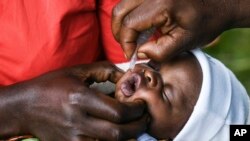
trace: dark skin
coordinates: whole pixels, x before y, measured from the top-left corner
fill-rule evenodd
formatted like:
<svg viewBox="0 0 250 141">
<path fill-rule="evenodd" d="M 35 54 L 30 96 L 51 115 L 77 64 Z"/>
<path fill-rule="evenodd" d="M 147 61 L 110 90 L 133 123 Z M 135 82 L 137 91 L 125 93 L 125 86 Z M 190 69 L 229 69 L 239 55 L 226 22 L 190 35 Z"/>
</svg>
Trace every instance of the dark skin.
<svg viewBox="0 0 250 141">
<path fill-rule="evenodd" d="M 149 58 L 158 61 L 163 61 L 164 59 L 168 59 L 176 55 L 181 52 L 192 49 L 192 48 L 204 46 L 212 41 L 223 32 L 229 29 L 241 27 L 250 27 L 250 12 L 249 10 L 250 0 L 225 0 L 221 1 L 215 0 L 121 0 L 119 4 L 113 9 L 112 28 L 113 33 L 118 42 L 121 44 L 127 58 L 130 59 L 136 47 L 136 41 L 140 32 L 155 26 L 162 35 L 156 40 L 148 42 L 140 47 L 137 54 L 139 58 Z"/>
<path fill-rule="evenodd" d="M 188 53 L 183 53 L 168 61 L 164 61 L 160 63 L 152 61 L 146 64 L 137 64 L 134 69 L 127 72 L 118 82 L 116 88 L 116 98 L 120 101 L 125 102 L 136 102 L 142 100 L 146 102 L 148 112 L 151 117 L 151 121 L 148 128 L 147 132 L 157 139 L 174 139 L 184 126 L 188 120 L 191 114 L 198 99 L 200 93 L 202 82 L 202 71 L 198 62 L 194 56 Z"/>
<path fill-rule="evenodd" d="M 140 101 L 133 103 L 121 103 L 116 100 L 115 99 L 89 88 L 89 84 L 93 82 L 103 82 L 107 80 L 116 83 L 123 73 L 113 65 L 107 62 L 101 62 L 88 65 L 83 65 L 50 72 L 34 79 L 0 88 L 0 123 L 1 127 L 0 134 L 1 139 L 5 139 L 12 136 L 20 135 L 31 134 L 43 141 L 53 141 L 57 140 L 64 141 L 81 141 L 89 139 L 92 137 L 104 140 L 125 140 L 137 136 L 146 129 L 147 116 L 143 116 L 144 104 Z"/>
</svg>

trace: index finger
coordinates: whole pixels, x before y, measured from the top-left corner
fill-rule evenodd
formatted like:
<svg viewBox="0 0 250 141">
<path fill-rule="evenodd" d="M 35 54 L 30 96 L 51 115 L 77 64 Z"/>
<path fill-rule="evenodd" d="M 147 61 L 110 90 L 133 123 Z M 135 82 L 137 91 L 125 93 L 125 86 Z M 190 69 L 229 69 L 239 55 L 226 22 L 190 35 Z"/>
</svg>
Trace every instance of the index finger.
<svg viewBox="0 0 250 141">
<path fill-rule="evenodd" d="M 115 83 L 121 78 L 124 73 L 124 71 L 118 68 L 118 67 L 111 63 L 106 61 L 102 62 L 95 63 L 95 65 L 90 71 L 89 70 L 87 74 L 89 78 L 90 79 L 91 79 L 96 82 L 101 82 L 110 81 L 114 83 Z"/>
<path fill-rule="evenodd" d="M 110 121 L 116 123 L 121 123 L 137 119 L 143 115 L 145 107 L 146 106 L 144 102 L 140 100 L 136 101 L 132 103 L 121 103 L 115 99 L 91 89 L 87 88 L 85 88 L 80 92 L 72 95 L 71 97 L 71 101 L 73 101 L 79 105 L 83 111 L 87 112 L 89 115 L 102 119 Z"/>
<path fill-rule="evenodd" d="M 124 73 L 124 72 L 113 64 L 109 62 L 105 61 L 101 62 L 97 62 L 92 64 L 82 65 L 76 67 L 71 70 L 71 73 L 75 76 L 82 80 L 84 82 L 88 81 L 91 82 L 101 82 L 110 81 L 114 83 L 115 83 L 121 78 Z"/>
<path fill-rule="evenodd" d="M 165 10 L 159 9 L 152 9 L 153 6 L 151 5 L 152 1 L 146 1 L 143 3 L 131 12 L 124 18 L 123 23 L 120 30 L 120 42 L 123 49 L 126 55 L 129 60 L 134 52 L 137 45 L 137 41 L 139 34 L 145 30 L 155 27 L 158 27 L 163 25 L 166 26 L 170 23 L 169 16 L 168 12 Z"/>
<path fill-rule="evenodd" d="M 122 141 L 138 137 L 140 135 L 146 130 L 148 122 L 148 118 L 149 119 L 147 115 L 143 115 L 140 119 L 123 124 L 117 124 L 104 120 L 89 116 L 88 118 L 89 122 L 86 123 L 86 122 L 80 127 L 84 128 L 83 131 L 85 130 L 85 134 L 89 135 L 88 136 L 97 138 L 102 140 L 106 140 L 110 141 L 115 140 L 120 140 Z M 86 132 L 86 127 L 90 127 L 88 129 Z"/>
<path fill-rule="evenodd" d="M 192 49 L 195 47 L 196 47 L 191 41 L 194 37 L 194 35 L 186 30 L 179 28 L 174 28 L 166 35 L 164 35 L 155 41 L 151 41 L 141 46 L 138 51 L 138 58 L 142 58 L 145 56 L 152 59 L 156 61 L 162 61 L 166 59 L 170 59 L 175 56 L 181 52 Z"/>
<path fill-rule="evenodd" d="M 112 15 L 112 31 L 114 36 L 117 41 L 121 40 L 120 39 L 120 35 L 119 35 L 122 23 L 124 18 L 128 13 L 134 9 L 144 1 L 145 0 L 121 0 L 121 2 L 120 2 L 113 8 Z"/>
</svg>

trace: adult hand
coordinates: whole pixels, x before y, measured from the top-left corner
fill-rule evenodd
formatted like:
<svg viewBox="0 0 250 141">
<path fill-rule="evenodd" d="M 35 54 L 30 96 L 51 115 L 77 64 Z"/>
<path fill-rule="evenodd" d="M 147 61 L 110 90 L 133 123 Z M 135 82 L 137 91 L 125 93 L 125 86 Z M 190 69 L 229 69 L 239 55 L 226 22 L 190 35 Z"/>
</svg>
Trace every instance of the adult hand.
<svg viewBox="0 0 250 141">
<path fill-rule="evenodd" d="M 140 47 L 137 54 L 139 58 L 150 58 L 157 61 L 161 61 L 165 59 L 173 56 L 180 52 L 205 45 L 214 39 L 224 31 L 234 26 L 233 20 L 235 19 L 238 3 L 233 0 L 220 1 L 216 0 L 121 0 L 121 2 L 113 9 L 112 30 L 115 37 L 120 43 L 127 57 L 130 58 L 135 50 L 136 45 L 136 41 L 140 32 L 153 27 L 157 27 L 161 34 L 161 37 L 156 40 L 146 43 Z"/>
<path fill-rule="evenodd" d="M 93 82 L 103 82 L 107 80 L 115 82 L 120 78 L 123 73 L 114 66 L 106 62 L 102 62 L 89 65 L 83 65 L 66 69 L 51 72 L 32 80 L 6 87 L 0 88 L 0 121 L 1 129 L 0 133 L 1 137 L 8 137 L 12 135 L 31 134 L 43 141 L 53 141 L 57 140 L 64 141 L 81 141 L 85 140 L 89 137 L 105 140 L 123 140 L 135 137 L 145 130 L 147 117 L 143 116 L 144 104 L 139 101 L 136 103 L 120 103 L 114 99 L 108 96 L 87 87 Z M 125 124 L 119 124 L 125 122 Z"/>
</svg>

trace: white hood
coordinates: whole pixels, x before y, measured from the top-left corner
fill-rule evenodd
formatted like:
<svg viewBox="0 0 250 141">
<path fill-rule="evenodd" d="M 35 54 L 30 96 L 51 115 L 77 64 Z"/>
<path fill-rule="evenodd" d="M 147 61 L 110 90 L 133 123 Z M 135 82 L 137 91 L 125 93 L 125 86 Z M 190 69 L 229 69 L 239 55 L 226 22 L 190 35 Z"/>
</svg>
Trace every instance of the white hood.
<svg viewBox="0 0 250 141">
<path fill-rule="evenodd" d="M 197 102 L 193 112 L 190 117 L 188 121 L 184 127 L 174 140 L 175 141 L 229 141 L 229 128 L 231 124 L 249 124 L 249 114 L 250 104 L 248 95 L 245 89 L 232 72 L 228 69 L 219 61 L 204 53 L 200 49 L 196 49 L 191 52 L 195 55 L 201 66 L 203 74 L 203 80 L 200 95 Z"/>
</svg>

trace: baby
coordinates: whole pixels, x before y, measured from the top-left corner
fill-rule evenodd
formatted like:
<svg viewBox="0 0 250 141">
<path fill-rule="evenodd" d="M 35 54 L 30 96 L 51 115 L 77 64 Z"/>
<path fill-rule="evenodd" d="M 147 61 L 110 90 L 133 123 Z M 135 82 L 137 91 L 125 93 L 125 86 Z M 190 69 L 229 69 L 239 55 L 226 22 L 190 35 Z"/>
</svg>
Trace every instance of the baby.
<svg viewBox="0 0 250 141">
<path fill-rule="evenodd" d="M 122 102 L 132 102 L 136 100 L 143 100 L 147 105 L 147 111 L 151 117 L 151 122 L 147 132 L 152 136 L 158 139 L 174 140 L 176 141 L 181 140 L 200 141 L 204 140 L 229 141 L 229 127 L 233 124 L 249 124 L 249 98 L 246 91 L 230 70 L 217 60 L 204 53 L 201 50 L 197 49 L 190 52 L 181 54 L 173 59 L 171 60 L 160 63 L 150 61 L 146 63 L 137 64 L 133 70 L 128 70 L 116 85 L 115 97 Z M 148 136 L 145 138 L 140 137 L 138 140 L 149 140 Z"/>
<path fill-rule="evenodd" d="M 151 117 L 151 122 L 147 131 L 148 134 L 145 133 L 136 140 L 141 141 L 150 141 L 158 139 L 181 141 L 229 141 L 229 127 L 233 124 L 250 124 L 250 101 L 246 91 L 230 70 L 217 60 L 204 53 L 201 50 L 197 49 L 190 52 L 182 53 L 173 59 L 159 63 L 151 61 L 144 63 L 137 64 L 133 70 L 128 70 L 125 74 L 119 81 L 114 89 L 114 84 L 110 83 L 94 85 L 92 87 L 106 93 L 111 93 L 115 91 L 115 97 L 122 102 L 132 102 L 137 100 L 141 100 L 145 102 L 147 106 L 147 111 Z M 117 66 L 127 71 L 129 64 L 119 64 Z"/>
</svg>

